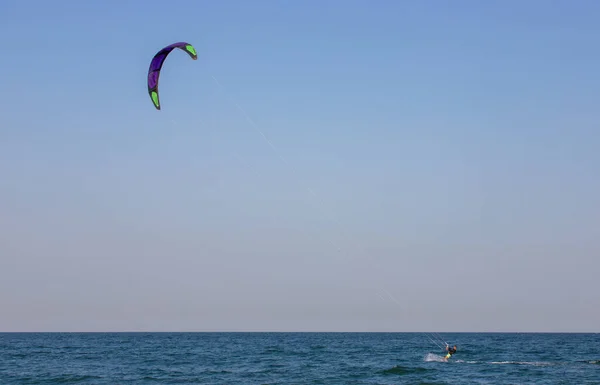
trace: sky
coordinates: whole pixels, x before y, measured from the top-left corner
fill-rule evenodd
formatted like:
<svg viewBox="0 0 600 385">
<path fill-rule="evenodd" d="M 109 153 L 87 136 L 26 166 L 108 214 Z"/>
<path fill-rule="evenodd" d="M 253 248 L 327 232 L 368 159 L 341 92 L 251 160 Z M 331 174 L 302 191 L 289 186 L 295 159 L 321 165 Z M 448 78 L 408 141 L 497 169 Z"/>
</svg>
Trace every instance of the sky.
<svg viewBox="0 0 600 385">
<path fill-rule="evenodd" d="M 600 2 L 490 0 L 426 1 L 183 1 L 53 1 L 7 0 L 0 5 L 0 176 L 0 331 L 393 331 L 482 332 L 507 331 L 600 332 L 598 277 L 600 270 L 600 72 Z M 163 110 L 155 110 L 147 93 L 146 78 L 151 57 L 161 48 L 178 40 L 194 44 L 199 58 L 194 62 L 182 51 L 173 51 L 162 69 L 159 89 Z"/>
</svg>

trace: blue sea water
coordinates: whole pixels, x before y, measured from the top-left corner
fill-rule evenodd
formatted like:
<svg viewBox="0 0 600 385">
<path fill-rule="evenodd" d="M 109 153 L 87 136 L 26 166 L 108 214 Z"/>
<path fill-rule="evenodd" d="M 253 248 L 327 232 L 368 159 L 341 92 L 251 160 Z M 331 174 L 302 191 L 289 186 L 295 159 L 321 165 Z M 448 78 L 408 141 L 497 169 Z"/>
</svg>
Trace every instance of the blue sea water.
<svg viewBox="0 0 600 385">
<path fill-rule="evenodd" d="M 550 384 L 600 384 L 600 334 L 513 334 L 473 333 L 441 334 L 441 338 L 459 347 L 457 352 L 447 363 L 441 360 L 444 353 L 436 344 L 435 335 L 421 333 L 2 333 L 0 337 L 0 384 L 299 384 Z"/>
</svg>

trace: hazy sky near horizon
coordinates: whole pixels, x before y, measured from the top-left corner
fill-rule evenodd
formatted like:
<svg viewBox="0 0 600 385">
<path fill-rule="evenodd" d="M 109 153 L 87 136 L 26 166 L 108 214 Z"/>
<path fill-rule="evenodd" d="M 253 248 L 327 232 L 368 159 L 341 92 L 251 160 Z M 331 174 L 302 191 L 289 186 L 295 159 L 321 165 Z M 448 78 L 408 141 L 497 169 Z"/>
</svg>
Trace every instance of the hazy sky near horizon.
<svg viewBox="0 0 600 385">
<path fill-rule="evenodd" d="M 9 0 L 0 4 L 0 85 L 0 331 L 208 331 L 422 331 L 600 331 L 600 129 L 600 3 L 593 1 L 300 1 L 47 1 Z M 146 74 L 151 57 L 163 46 L 182 40 L 194 44 L 200 57 L 194 62 L 183 52 L 173 52 L 165 64 L 159 85 L 163 110 L 155 111 L 146 91 Z"/>
</svg>

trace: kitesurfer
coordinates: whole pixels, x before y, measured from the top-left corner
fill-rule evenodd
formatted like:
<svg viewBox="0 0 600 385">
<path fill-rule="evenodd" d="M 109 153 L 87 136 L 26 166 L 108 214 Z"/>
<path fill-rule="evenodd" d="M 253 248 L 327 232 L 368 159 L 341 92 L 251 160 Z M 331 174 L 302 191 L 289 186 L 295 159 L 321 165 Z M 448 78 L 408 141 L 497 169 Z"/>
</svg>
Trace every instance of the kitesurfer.
<svg viewBox="0 0 600 385">
<path fill-rule="evenodd" d="M 447 345 L 446 347 L 446 351 L 448 352 L 446 356 L 445 355 L 445 360 L 448 360 L 455 352 L 456 354 L 457 348 L 455 344 L 453 347 L 451 347 Z"/>
</svg>

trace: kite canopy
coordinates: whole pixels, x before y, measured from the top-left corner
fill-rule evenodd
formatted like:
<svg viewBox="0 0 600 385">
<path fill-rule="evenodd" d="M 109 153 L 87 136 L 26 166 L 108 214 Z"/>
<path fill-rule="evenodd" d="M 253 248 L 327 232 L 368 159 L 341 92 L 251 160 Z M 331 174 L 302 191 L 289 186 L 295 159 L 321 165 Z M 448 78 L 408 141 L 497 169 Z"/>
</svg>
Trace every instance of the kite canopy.
<svg viewBox="0 0 600 385">
<path fill-rule="evenodd" d="M 186 52 L 193 60 L 197 60 L 197 53 L 195 49 L 191 44 L 184 42 L 177 42 L 163 48 L 155 54 L 150 64 L 148 72 L 148 89 L 149 95 L 153 103 L 157 110 L 161 110 L 158 89 L 158 85 L 161 68 L 168 55 L 176 48 L 178 48 Z"/>
</svg>

